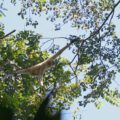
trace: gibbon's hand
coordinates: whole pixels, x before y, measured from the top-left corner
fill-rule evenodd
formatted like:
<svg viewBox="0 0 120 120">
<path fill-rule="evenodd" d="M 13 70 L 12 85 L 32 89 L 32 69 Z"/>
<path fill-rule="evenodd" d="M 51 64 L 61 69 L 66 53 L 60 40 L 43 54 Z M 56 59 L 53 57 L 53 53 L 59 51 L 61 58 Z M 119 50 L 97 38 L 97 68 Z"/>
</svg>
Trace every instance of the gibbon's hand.
<svg viewBox="0 0 120 120">
<path fill-rule="evenodd" d="M 79 37 L 74 35 L 70 35 L 70 37 L 69 38 L 71 43 L 73 43 L 81 39 Z"/>
</svg>

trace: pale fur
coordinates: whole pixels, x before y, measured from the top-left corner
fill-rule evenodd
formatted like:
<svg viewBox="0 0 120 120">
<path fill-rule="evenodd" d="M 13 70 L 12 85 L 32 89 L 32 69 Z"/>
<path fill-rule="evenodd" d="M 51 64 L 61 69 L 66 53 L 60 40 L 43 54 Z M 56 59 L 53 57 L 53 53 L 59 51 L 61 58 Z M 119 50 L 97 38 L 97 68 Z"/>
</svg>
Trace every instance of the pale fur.
<svg viewBox="0 0 120 120">
<path fill-rule="evenodd" d="M 46 60 L 38 64 L 32 66 L 25 69 L 19 70 L 16 72 L 19 74 L 26 74 L 37 75 L 39 79 L 40 80 L 44 74 L 49 68 L 53 66 L 53 61 L 65 50 L 74 42 L 72 42 L 70 43 L 65 46 L 52 56 Z"/>
</svg>

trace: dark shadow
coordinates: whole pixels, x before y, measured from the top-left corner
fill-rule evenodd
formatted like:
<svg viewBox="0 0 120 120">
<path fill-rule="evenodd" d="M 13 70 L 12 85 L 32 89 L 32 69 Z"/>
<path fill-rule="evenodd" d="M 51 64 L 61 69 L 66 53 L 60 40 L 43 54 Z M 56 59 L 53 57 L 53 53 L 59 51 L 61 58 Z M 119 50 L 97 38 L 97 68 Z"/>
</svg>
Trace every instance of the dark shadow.
<svg viewBox="0 0 120 120">
<path fill-rule="evenodd" d="M 13 116 L 13 114 L 14 114 L 12 109 L 8 107 L 4 106 L 1 104 L 0 105 L 0 120 L 12 120 Z"/>
<path fill-rule="evenodd" d="M 61 113 L 59 112 L 53 115 L 48 115 L 47 110 L 48 104 L 50 100 L 51 95 L 52 97 L 53 91 L 51 91 L 46 98 L 42 103 L 39 108 L 37 112 L 36 113 L 35 118 L 34 116 L 34 120 L 60 120 L 61 118 Z"/>
</svg>

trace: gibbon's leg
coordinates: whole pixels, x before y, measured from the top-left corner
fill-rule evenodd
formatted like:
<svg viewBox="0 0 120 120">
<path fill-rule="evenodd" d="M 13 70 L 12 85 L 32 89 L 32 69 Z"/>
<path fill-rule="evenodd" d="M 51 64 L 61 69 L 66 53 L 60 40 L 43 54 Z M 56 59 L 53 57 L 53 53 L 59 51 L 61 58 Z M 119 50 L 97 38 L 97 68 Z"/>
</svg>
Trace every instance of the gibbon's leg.
<svg viewBox="0 0 120 120">
<path fill-rule="evenodd" d="M 40 84 L 41 88 L 43 85 L 43 76 L 45 71 L 44 66 L 42 71 L 40 68 L 38 76 L 38 80 Z"/>
<path fill-rule="evenodd" d="M 40 84 L 40 86 L 43 86 L 43 77 L 40 78 L 38 75 L 38 80 Z"/>
<path fill-rule="evenodd" d="M 43 82 L 43 76 L 41 77 L 42 76 L 39 77 L 38 75 L 38 79 L 40 86 L 40 93 L 39 94 L 42 99 L 45 93 L 45 89 L 46 89 Z"/>
</svg>

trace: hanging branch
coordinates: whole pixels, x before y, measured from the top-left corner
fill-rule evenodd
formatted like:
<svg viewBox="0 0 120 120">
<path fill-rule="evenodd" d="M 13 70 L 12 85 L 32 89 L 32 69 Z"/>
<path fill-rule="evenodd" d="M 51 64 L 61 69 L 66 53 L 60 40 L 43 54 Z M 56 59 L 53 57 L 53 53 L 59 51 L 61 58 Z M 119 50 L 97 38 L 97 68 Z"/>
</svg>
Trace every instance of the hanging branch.
<svg viewBox="0 0 120 120">
<path fill-rule="evenodd" d="M 0 40 L 6 38 L 7 37 L 16 31 L 17 30 L 14 30 L 9 33 L 1 37 L 0 36 Z"/>
</svg>

